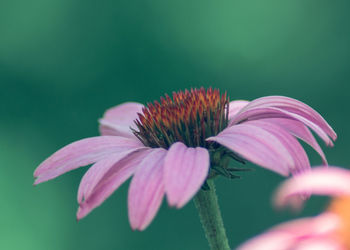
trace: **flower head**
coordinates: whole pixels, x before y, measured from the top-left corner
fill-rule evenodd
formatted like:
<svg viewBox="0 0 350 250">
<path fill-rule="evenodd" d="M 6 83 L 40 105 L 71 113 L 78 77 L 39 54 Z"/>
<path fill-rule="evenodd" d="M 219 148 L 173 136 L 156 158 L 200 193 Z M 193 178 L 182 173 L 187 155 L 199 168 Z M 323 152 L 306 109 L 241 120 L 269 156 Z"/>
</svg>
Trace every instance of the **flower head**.
<svg viewBox="0 0 350 250">
<path fill-rule="evenodd" d="M 180 141 L 191 147 L 208 147 L 209 142 L 206 141 L 206 138 L 216 135 L 228 126 L 228 114 L 229 102 L 226 93 L 220 95 L 220 91 L 209 89 L 207 90 L 203 89 L 175 93 L 174 91 L 172 98 L 167 95 L 158 102 L 150 103 L 142 109 L 142 113 L 138 114 L 139 118 L 136 122 L 137 129 L 132 130 L 135 135 L 144 145 L 155 148 L 159 147 L 167 149 L 176 142 Z"/>
<path fill-rule="evenodd" d="M 217 90 L 200 88 L 173 93 L 172 98 L 167 95 L 158 102 L 150 103 L 145 106 L 138 103 L 126 103 L 107 110 L 100 122 L 101 136 L 84 139 L 70 144 L 56 152 L 42 163 L 35 171 L 36 184 L 52 179 L 66 172 L 85 165 L 93 164 L 83 177 L 78 190 L 78 199 L 79 207 L 77 215 L 78 219 L 82 218 L 106 199 L 124 182 L 132 176 L 128 197 L 129 220 L 133 229 L 142 230 L 148 226 L 157 212 L 165 194 L 170 205 L 180 208 L 190 200 L 205 183 L 206 179 L 221 175 L 232 178 L 238 177 L 234 173 L 242 168 L 229 168 L 228 163 L 231 158 L 243 162 L 247 160 L 285 176 L 291 173 L 302 172 L 310 168 L 308 157 L 296 138 L 303 140 L 314 148 L 320 155 L 324 163 L 327 163 L 325 156 L 309 129 L 310 128 L 324 140 L 326 144 L 332 146 L 332 140 L 336 140 L 336 134 L 324 119 L 314 110 L 305 104 L 292 98 L 277 96 L 263 97 L 250 102 L 241 100 L 230 102 L 226 93 L 222 94 Z"/>
<path fill-rule="evenodd" d="M 303 249 L 307 250 L 320 249 L 334 249 L 341 250 L 350 249 L 350 170 L 333 167 L 325 168 L 315 168 L 308 172 L 297 176 L 284 182 L 278 189 L 274 199 L 275 205 L 279 207 L 290 204 L 298 208 L 304 200 L 300 199 L 300 194 L 307 193 L 323 195 L 330 195 L 334 197 L 326 211 L 315 217 L 300 219 L 289 222 L 276 226 L 264 233 L 253 238 L 240 246 L 238 250 L 260 250 L 267 246 L 272 250 Z"/>
</svg>

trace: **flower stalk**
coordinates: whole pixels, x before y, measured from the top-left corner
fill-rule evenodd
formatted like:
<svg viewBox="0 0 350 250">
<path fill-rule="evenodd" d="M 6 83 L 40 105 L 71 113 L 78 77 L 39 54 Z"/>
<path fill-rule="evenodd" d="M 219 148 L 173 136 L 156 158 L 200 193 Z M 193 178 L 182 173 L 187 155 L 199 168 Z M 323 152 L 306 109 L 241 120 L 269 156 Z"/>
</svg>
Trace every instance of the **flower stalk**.
<svg viewBox="0 0 350 250">
<path fill-rule="evenodd" d="M 213 180 L 206 180 L 209 188 L 208 190 L 200 190 L 194 198 L 195 205 L 199 213 L 200 218 L 205 234 L 210 246 L 211 250 L 230 250 L 230 249 L 219 207 L 215 190 L 215 186 Z"/>
</svg>

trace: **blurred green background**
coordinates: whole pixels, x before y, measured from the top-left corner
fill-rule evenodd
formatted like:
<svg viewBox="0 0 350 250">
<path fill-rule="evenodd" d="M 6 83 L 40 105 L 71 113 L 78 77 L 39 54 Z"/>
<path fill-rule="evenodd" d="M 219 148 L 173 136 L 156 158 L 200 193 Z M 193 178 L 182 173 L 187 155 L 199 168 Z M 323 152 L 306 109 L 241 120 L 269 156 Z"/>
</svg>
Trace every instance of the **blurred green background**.
<svg viewBox="0 0 350 250">
<path fill-rule="evenodd" d="M 79 182 L 86 169 L 85 167 L 33 188 L 32 174 L 37 165 L 60 147 L 79 139 L 98 135 L 97 120 L 107 108 L 126 101 L 148 102 L 157 99 L 164 93 L 191 87 L 212 86 L 228 91 L 231 99 L 253 99 L 261 96 L 276 94 L 290 96 L 304 101 L 320 112 L 334 128 L 339 136 L 335 148 L 324 149 L 332 165 L 349 166 L 350 126 L 349 106 L 350 54 L 349 1 L 302 0 L 202 1 L 177 1 L 147 0 L 137 1 L 1 0 L 0 7 L 0 157 L 1 162 L 0 185 L 0 249 L 76 249 L 209 249 L 192 201 L 181 210 L 171 209 L 164 203 L 154 221 L 144 232 L 133 232 L 128 225 L 126 201 L 128 184 L 124 185 L 100 207 L 78 223 L 74 220 L 77 207 L 76 195 Z M 270 204 L 271 194 L 283 178 L 266 170 L 247 164 L 257 171 L 244 173 L 242 180 L 217 179 L 217 189 L 230 243 L 232 247 L 270 226 L 287 219 L 316 214 L 323 209 L 327 202 L 326 198 L 312 198 L 299 216 L 286 211 L 276 213 Z M 321 164 L 320 158 L 307 147 L 313 165 Z"/>
</svg>

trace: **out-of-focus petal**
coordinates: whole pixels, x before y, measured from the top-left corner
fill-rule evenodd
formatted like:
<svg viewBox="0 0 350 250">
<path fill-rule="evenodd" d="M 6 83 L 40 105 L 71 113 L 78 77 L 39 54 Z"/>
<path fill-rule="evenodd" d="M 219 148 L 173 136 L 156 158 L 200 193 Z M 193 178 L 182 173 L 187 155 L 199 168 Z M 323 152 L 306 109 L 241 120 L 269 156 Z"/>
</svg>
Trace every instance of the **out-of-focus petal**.
<svg viewBox="0 0 350 250">
<path fill-rule="evenodd" d="M 306 173 L 296 176 L 287 180 L 281 184 L 276 193 L 274 197 L 274 203 L 277 207 L 281 207 L 290 204 L 295 207 L 301 206 L 300 201 L 301 200 L 295 199 L 295 195 L 306 192 L 311 194 L 324 195 L 338 196 L 343 195 L 350 195 L 350 171 L 348 170 L 336 167 L 331 167 L 327 168 L 321 167 L 317 167 L 319 168 L 314 168 L 310 171 Z"/>
<path fill-rule="evenodd" d="M 264 120 L 252 120 L 254 121 L 249 121 L 245 123 L 251 125 L 259 127 L 263 129 L 276 136 L 288 151 L 294 161 L 294 165 L 290 166 L 290 170 L 293 174 L 300 173 L 311 168 L 306 152 L 300 144 L 297 139 L 296 139 L 281 127 L 277 125 L 267 122 Z"/>
<path fill-rule="evenodd" d="M 37 184 L 54 178 L 67 172 L 82 166 L 85 166 L 91 164 L 100 160 L 111 154 L 121 152 L 132 149 L 144 147 L 142 143 L 136 139 L 132 139 L 115 136 L 99 136 L 97 137 L 87 138 L 72 143 L 59 150 L 48 158 L 38 166 L 34 173 L 34 177 L 37 177 L 35 184 Z"/>
<path fill-rule="evenodd" d="M 204 148 L 199 147 L 195 148 L 190 148 L 179 141 L 171 146 L 166 156 L 164 163 L 164 183 L 169 205 L 180 208 L 188 202 L 198 191 L 204 182 L 208 174 L 210 161 L 208 151 Z"/>
<path fill-rule="evenodd" d="M 270 122 L 279 125 L 293 135 L 297 137 L 305 142 L 311 146 L 321 157 L 322 158 L 323 164 L 327 165 L 328 164 L 325 156 L 321 148 L 316 140 L 308 128 L 301 122 L 296 120 L 285 118 L 268 118 L 266 119 L 261 119 L 264 121 Z"/>
<path fill-rule="evenodd" d="M 283 223 L 272 228 L 271 231 L 276 231 L 285 232 L 290 234 L 297 238 L 301 238 L 307 236 L 312 236 L 327 235 L 333 232 L 338 229 L 341 224 L 339 217 L 335 213 L 326 212 L 314 217 L 304 218 L 298 219 Z"/>
<path fill-rule="evenodd" d="M 310 239 L 306 239 L 304 240 L 294 248 L 292 249 L 295 250 L 346 250 L 348 249 L 337 240 L 334 238 L 321 236 L 319 237 L 315 237 Z"/>
<path fill-rule="evenodd" d="M 332 140 L 328 137 L 329 135 L 317 124 L 298 114 L 277 108 L 271 107 L 266 108 L 257 108 L 246 110 L 248 111 L 241 112 L 231 120 L 231 126 L 236 123 L 239 123 L 248 120 L 253 120 L 269 118 L 288 118 L 300 121 L 301 122 L 312 129 L 328 146 L 333 146 Z"/>
<path fill-rule="evenodd" d="M 268 231 L 253 238 L 244 243 L 237 248 L 239 250 L 278 250 L 297 249 L 297 246 L 302 243 L 305 239 L 322 237 L 326 238 L 332 236 L 333 231 L 337 230 L 341 222 L 340 221 L 337 215 L 330 213 L 324 213 L 320 215 L 315 217 L 299 219 L 283 223 L 272 228 L 268 230 Z"/>
<path fill-rule="evenodd" d="M 84 217 L 103 202 L 131 176 L 144 158 L 148 154 L 150 150 L 144 150 L 133 152 L 131 150 L 120 155 L 113 155 L 106 159 L 100 161 L 92 166 L 84 176 L 79 187 L 78 197 L 79 207 L 77 214 L 77 218 L 78 220 Z"/>
<path fill-rule="evenodd" d="M 256 108 L 275 107 L 297 114 L 304 117 L 312 122 L 316 124 L 330 136 L 334 141 L 336 138 L 336 134 L 329 124 L 328 124 L 320 114 L 312 108 L 304 103 L 298 100 L 289 97 L 281 96 L 265 96 L 267 97 L 262 97 L 254 100 L 249 103 L 242 111 Z"/>
<path fill-rule="evenodd" d="M 295 162 L 288 151 L 276 136 L 261 128 L 243 123 L 243 124 L 233 126 L 227 128 L 214 137 L 207 138 L 207 141 L 214 141 L 232 150 L 248 160 L 265 168 L 269 169 L 282 175 L 287 176 L 290 168 Z"/>
<path fill-rule="evenodd" d="M 238 245 L 237 250 L 288 250 L 292 249 L 293 244 L 295 241 L 294 237 L 293 237 L 289 234 L 284 232 L 274 231 L 270 231 L 260 235 L 259 235 L 251 239 L 250 239 L 239 246 Z"/>
<path fill-rule="evenodd" d="M 136 128 L 134 121 L 138 118 L 137 113 L 142 113 L 142 109 L 144 106 L 139 103 L 129 102 L 114 107 L 107 110 L 104 115 L 99 121 L 100 125 L 100 131 L 101 135 L 108 135 L 121 136 L 131 138 L 135 138 L 135 137 L 130 128 Z"/>
<path fill-rule="evenodd" d="M 129 219 L 132 229 L 137 230 L 144 230 L 150 223 L 156 214 L 162 201 L 164 194 L 163 172 L 164 160 L 167 151 L 163 149 L 152 149 L 151 153 L 147 154 L 139 165 L 130 185 L 128 195 L 128 201 Z"/>
<path fill-rule="evenodd" d="M 229 104 L 229 114 L 228 118 L 229 120 L 239 112 L 243 109 L 242 108 L 246 106 L 249 102 L 250 101 L 242 100 L 234 100 L 236 101 L 231 101 Z"/>
</svg>

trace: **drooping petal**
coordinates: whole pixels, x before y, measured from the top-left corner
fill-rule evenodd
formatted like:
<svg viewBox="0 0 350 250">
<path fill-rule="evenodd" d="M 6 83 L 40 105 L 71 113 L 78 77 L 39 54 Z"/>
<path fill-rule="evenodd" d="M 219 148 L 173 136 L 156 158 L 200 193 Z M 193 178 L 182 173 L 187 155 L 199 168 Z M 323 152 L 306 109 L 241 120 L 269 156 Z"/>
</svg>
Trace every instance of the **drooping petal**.
<svg viewBox="0 0 350 250">
<path fill-rule="evenodd" d="M 263 119 L 264 120 L 255 120 L 244 123 L 247 124 L 259 127 L 267 131 L 277 137 L 283 145 L 288 151 L 295 163 L 288 169 L 294 174 L 300 173 L 311 168 L 308 157 L 305 151 L 298 141 L 295 138 L 282 128 L 280 126 L 267 122 Z"/>
<path fill-rule="evenodd" d="M 164 163 L 164 183 L 169 205 L 180 208 L 186 204 L 198 191 L 204 182 L 208 174 L 210 161 L 208 151 L 205 149 L 200 147 L 194 148 L 190 148 L 180 142 L 177 142 L 170 147 L 166 156 Z"/>
<path fill-rule="evenodd" d="M 121 136 L 131 138 L 135 138 L 135 137 L 130 128 L 136 128 L 134 121 L 138 118 L 137 113 L 142 113 L 142 108 L 144 107 L 141 103 L 128 102 L 109 109 L 105 112 L 104 117 L 99 120 L 100 126 L 100 131 L 101 135 L 108 135 Z"/>
<path fill-rule="evenodd" d="M 281 109 L 273 108 L 303 123 L 307 126 L 311 128 L 326 144 L 328 146 L 333 146 L 333 143 L 329 136 L 333 136 L 335 138 L 333 135 L 329 134 L 319 126 L 321 124 L 319 123 L 315 123 L 305 117 L 298 114 L 289 112 Z"/>
<path fill-rule="evenodd" d="M 37 184 L 54 178 L 67 172 L 82 166 L 85 166 L 91 164 L 100 160 L 111 154 L 125 151 L 131 149 L 144 147 L 142 143 L 138 140 L 115 136 L 99 136 L 97 137 L 87 138 L 72 143 L 59 150 L 48 158 L 38 166 L 34 173 L 34 177 L 37 177 L 35 184 Z"/>
<path fill-rule="evenodd" d="M 312 122 L 316 124 L 321 128 L 334 140 L 336 139 L 336 134 L 329 124 L 323 118 L 319 113 L 309 106 L 302 102 L 292 98 L 283 96 L 265 96 L 267 97 L 262 97 L 254 100 L 249 103 L 241 112 L 248 110 L 256 108 L 275 107 L 280 108 L 289 112 L 298 114 L 304 117 Z"/>
<path fill-rule="evenodd" d="M 79 189 L 78 196 L 79 208 L 77 214 L 77 218 L 78 220 L 84 217 L 95 208 L 100 205 L 134 173 L 140 163 L 149 152 L 149 148 L 134 152 L 127 151 L 121 155 L 115 155 L 100 161 L 91 167 L 82 179 Z"/>
<path fill-rule="evenodd" d="M 326 240 L 327 239 L 331 239 L 333 232 L 338 228 L 341 223 L 339 219 L 335 214 L 329 213 L 324 213 L 320 215 L 315 217 L 299 219 L 283 223 L 272 228 L 266 232 L 255 237 L 240 245 L 237 249 L 240 250 L 277 250 L 298 249 L 297 247 L 302 244 L 305 239 L 309 239 L 322 237 Z"/>
<path fill-rule="evenodd" d="M 298 114 L 293 113 L 277 108 L 273 108 L 267 107 L 269 108 L 258 108 L 250 109 L 246 111 L 240 113 L 231 120 L 231 125 L 242 122 L 248 120 L 253 120 L 269 118 L 287 118 L 296 120 L 301 122 L 312 129 L 328 146 L 333 146 L 332 140 L 328 137 L 329 135 L 317 124 Z"/>
<path fill-rule="evenodd" d="M 288 151 L 277 137 L 263 129 L 259 127 L 243 124 L 233 126 L 227 128 L 214 137 L 207 138 L 207 141 L 214 141 L 232 150 L 240 155 L 244 158 L 256 164 L 271 170 L 285 176 L 287 176 L 291 167 L 295 163 Z"/>
<path fill-rule="evenodd" d="M 159 148 L 160 149 L 152 149 L 152 152 L 147 155 L 139 165 L 130 185 L 128 195 L 128 201 L 129 219 L 132 229 L 137 230 L 144 230 L 150 223 L 156 214 L 161 204 L 164 194 L 163 172 L 164 160 L 167 151 Z"/>
<path fill-rule="evenodd" d="M 325 155 L 323 151 L 314 137 L 308 128 L 301 122 L 296 120 L 284 118 L 267 118 L 261 120 L 265 121 L 270 122 L 278 125 L 288 131 L 288 132 L 302 140 L 308 144 L 321 156 L 323 163 L 323 164 L 328 165 Z"/>
<path fill-rule="evenodd" d="M 87 172 L 84 175 L 81 181 L 79 186 L 77 200 L 78 198 L 78 203 L 82 203 L 83 200 L 87 200 L 95 188 L 101 181 L 105 181 L 111 178 L 111 171 L 114 172 L 116 167 L 118 170 L 122 167 L 119 162 L 124 158 L 132 153 L 136 151 L 142 151 L 137 149 L 132 149 L 122 152 L 110 155 L 104 159 L 99 161 L 89 168 Z M 133 154 L 133 158 L 137 157 L 137 154 Z"/>
<path fill-rule="evenodd" d="M 228 118 L 229 120 L 233 117 L 239 112 L 243 109 L 242 108 L 246 106 L 249 102 L 250 101 L 240 100 L 234 100 L 236 101 L 231 101 L 229 104 L 229 114 Z"/>
<path fill-rule="evenodd" d="M 296 176 L 285 181 L 281 185 L 278 189 L 274 197 L 274 203 L 277 207 L 281 207 L 290 204 L 295 207 L 299 207 L 301 202 L 299 199 L 295 199 L 296 195 L 306 192 L 311 194 L 324 195 L 338 196 L 343 195 L 350 195 L 350 172 L 349 170 L 336 167 L 331 167 L 327 168 L 321 167 L 317 167 L 319 168 L 314 168 L 310 171 L 306 173 Z"/>
</svg>

